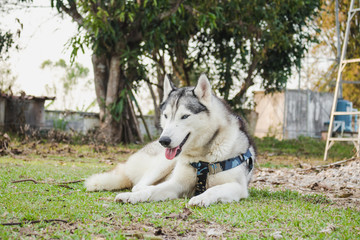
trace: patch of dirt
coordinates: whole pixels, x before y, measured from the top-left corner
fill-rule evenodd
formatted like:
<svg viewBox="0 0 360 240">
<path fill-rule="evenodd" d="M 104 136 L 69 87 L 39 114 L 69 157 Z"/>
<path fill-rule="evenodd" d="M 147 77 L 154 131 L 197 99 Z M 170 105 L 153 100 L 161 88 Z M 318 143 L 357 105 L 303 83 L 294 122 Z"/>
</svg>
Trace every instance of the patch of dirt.
<svg viewBox="0 0 360 240">
<path fill-rule="evenodd" d="M 326 196 L 336 204 L 336 205 L 354 208 L 360 210 L 360 158 L 354 158 L 343 161 L 326 165 L 315 166 L 305 163 L 294 169 L 284 168 L 277 169 L 263 168 L 257 168 L 250 186 L 261 189 L 266 188 L 272 190 L 283 190 L 287 189 L 297 191 L 304 194 L 322 194 Z"/>
</svg>

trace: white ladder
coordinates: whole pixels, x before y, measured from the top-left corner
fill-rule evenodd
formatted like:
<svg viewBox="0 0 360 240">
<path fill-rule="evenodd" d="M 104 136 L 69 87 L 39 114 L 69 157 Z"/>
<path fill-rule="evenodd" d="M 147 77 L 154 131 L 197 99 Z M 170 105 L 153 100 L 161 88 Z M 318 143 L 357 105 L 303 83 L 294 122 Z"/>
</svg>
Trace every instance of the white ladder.
<svg viewBox="0 0 360 240">
<path fill-rule="evenodd" d="M 334 116 L 339 115 L 356 115 L 360 116 L 360 111 L 352 112 L 340 112 L 336 111 L 336 109 L 341 81 L 341 76 L 344 69 L 347 64 L 353 64 L 360 63 L 360 58 L 352 59 L 345 59 L 346 55 L 347 48 L 351 21 L 354 16 L 357 12 L 360 12 L 360 8 L 354 8 L 354 0 L 351 0 L 346 27 L 345 36 L 342 48 L 339 67 L 338 72 L 335 89 L 333 103 L 331 111 L 329 127 L 327 137 L 325 151 L 324 156 L 324 160 L 327 160 L 329 150 L 335 141 L 352 141 L 357 151 L 356 155 L 360 158 L 360 118 L 358 118 L 358 130 L 357 137 L 346 138 L 344 137 L 332 137 L 334 121 Z M 355 81 L 350 83 L 360 83 L 360 82 Z"/>
</svg>

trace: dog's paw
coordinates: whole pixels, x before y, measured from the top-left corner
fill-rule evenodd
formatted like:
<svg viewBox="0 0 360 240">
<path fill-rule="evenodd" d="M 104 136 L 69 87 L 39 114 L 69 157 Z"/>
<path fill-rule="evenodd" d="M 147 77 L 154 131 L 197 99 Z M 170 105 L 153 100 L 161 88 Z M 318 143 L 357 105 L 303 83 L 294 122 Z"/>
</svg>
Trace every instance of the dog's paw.
<svg viewBox="0 0 360 240">
<path fill-rule="evenodd" d="M 118 194 L 115 198 L 115 201 L 118 202 L 126 203 L 130 203 L 134 204 L 140 202 L 144 202 L 148 201 L 151 195 L 150 192 L 145 190 L 146 191 L 132 192 L 127 192 Z"/>
<path fill-rule="evenodd" d="M 119 193 L 118 196 L 117 194 L 114 200 L 116 202 L 121 202 L 125 203 L 129 202 L 130 198 L 130 195 L 133 193 L 127 192 L 123 193 Z"/>
<path fill-rule="evenodd" d="M 213 203 L 214 203 L 214 201 L 208 197 L 203 194 L 196 196 L 191 198 L 189 202 L 187 203 L 191 206 L 194 206 L 207 207 Z"/>
</svg>

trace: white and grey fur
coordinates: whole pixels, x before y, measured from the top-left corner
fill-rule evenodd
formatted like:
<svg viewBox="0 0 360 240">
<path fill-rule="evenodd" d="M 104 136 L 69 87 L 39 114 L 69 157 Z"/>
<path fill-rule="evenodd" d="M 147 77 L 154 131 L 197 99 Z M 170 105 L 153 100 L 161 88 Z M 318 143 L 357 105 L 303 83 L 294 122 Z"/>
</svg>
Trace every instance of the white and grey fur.
<svg viewBox="0 0 360 240">
<path fill-rule="evenodd" d="M 207 206 L 217 202 L 225 202 L 238 201 L 242 198 L 248 197 L 248 184 L 254 170 L 249 171 L 246 164 L 213 175 L 209 175 L 207 181 L 207 190 L 198 196 L 192 197 L 196 183 L 196 171 L 189 163 L 202 161 L 211 163 L 225 160 L 243 154 L 249 149 L 255 162 L 255 150 L 252 142 L 245 130 L 244 124 L 240 118 L 231 112 L 229 107 L 212 93 L 208 78 L 203 74 L 199 79 L 196 87 L 175 88 L 167 77 L 164 82 L 164 98 L 161 107 L 161 124 L 163 131 L 158 141 L 149 144 L 130 157 L 126 163 L 119 164 L 115 169 L 109 172 L 93 175 L 85 181 L 85 185 L 89 191 L 110 190 L 132 188 L 132 192 L 124 192 L 117 194 L 115 201 L 133 203 L 149 201 L 160 201 L 182 197 L 190 197 L 189 205 Z M 165 147 L 174 148 L 183 144 L 181 153 L 172 160 L 166 160 L 165 155 Z"/>
</svg>

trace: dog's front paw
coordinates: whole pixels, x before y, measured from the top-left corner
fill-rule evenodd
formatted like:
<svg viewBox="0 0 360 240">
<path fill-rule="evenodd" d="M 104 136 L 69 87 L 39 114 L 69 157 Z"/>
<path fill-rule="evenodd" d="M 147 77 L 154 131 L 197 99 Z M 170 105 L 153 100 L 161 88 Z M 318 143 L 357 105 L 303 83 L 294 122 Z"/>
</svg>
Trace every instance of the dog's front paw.
<svg viewBox="0 0 360 240">
<path fill-rule="evenodd" d="M 207 196 L 203 194 L 196 196 L 191 198 L 188 204 L 191 206 L 194 206 L 207 207 L 211 204 L 215 202 Z"/>
<path fill-rule="evenodd" d="M 121 202 L 125 203 L 129 202 L 131 194 L 133 193 L 130 192 L 126 192 L 124 193 L 120 193 L 117 195 L 116 196 L 114 200 L 116 202 Z"/>
<path fill-rule="evenodd" d="M 132 203 L 132 204 L 140 202 L 144 202 L 148 201 L 151 195 L 150 191 L 144 190 L 145 191 L 133 192 L 127 192 L 118 194 L 115 198 L 116 203 L 117 202 L 128 203 Z"/>
</svg>

